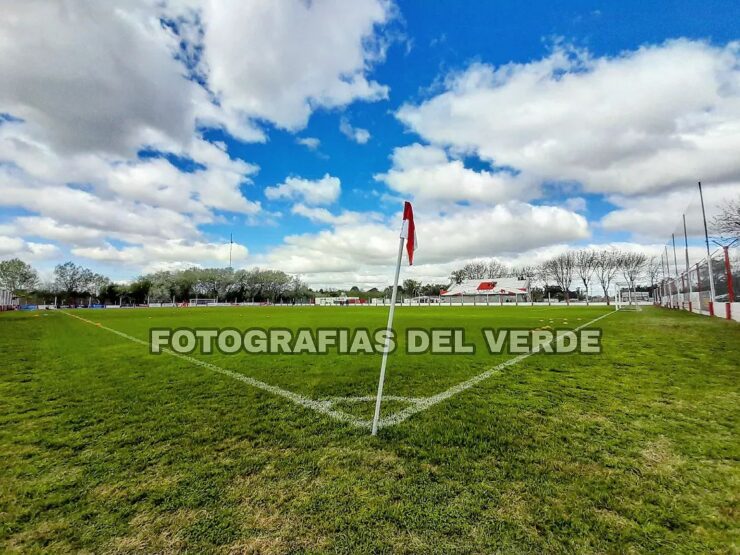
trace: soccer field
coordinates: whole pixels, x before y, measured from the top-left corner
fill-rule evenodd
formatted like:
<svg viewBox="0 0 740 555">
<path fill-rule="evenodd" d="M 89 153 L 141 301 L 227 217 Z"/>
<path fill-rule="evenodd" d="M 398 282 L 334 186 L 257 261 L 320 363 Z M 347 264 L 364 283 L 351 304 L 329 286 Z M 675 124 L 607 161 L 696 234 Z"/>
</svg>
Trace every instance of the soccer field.
<svg viewBox="0 0 740 555">
<path fill-rule="evenodd" d="M 656 308 L 631 313 L 604 307 L 407 307 L 397 309 L 394 325 L 401 339 L 399 349 L 389 357 L 380 434 L 369 436 L 381 355 L 151 354 L 147 345 L 150 328 L 384 328 L 388 310 L 368 307 L 247 307 L 221 308 L 51 311 L 0 314 L 0 447 L 4 460 L 0 472 L 0 544 L 2 551 L 191 552 L 281 553 L 286 552 L 705 552 L 737 549 L 740 472 L 740 327 L 735 323 Z M 481 328 L 568 329 L 582 327 L 602 329 L 602 354 L 534 354 L 507 365 L 516 355 L 488 353 Z M 477 352 L 466 355 L 405 354 L 402 339 L 407 328 L 461 327 Z"/>
</svg>

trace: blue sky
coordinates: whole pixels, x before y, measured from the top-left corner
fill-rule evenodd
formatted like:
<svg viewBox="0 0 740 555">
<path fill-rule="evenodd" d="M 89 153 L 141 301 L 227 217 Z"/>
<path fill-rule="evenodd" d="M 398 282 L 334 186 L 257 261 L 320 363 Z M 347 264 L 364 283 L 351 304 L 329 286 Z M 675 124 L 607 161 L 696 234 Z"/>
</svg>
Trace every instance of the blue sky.
<svg viewBox="0 0 740 555">
<path fill-rule="evenodd" d="M 572 245 L 607 245 L 657 251 L 695 195 L 695 180 L 703 179 L 714 202 L 739 194 L 740 91 L 737 2 L 469 2 L 297 1 L 268 5 L 250 2 L 152 2 L 134 0 L 87 9 L 74 0 L 65 7 L 19 4 L 1 25 L 0 114 L 0 257 L 21 256 L 48 274 L 55 263 L 71 259 L 121 280 L 145 272 L 191 265 L 222 266 L 228 263 L 227 240 L 234 236 L 235 267 L 268 266 L 286 270 L 317 286 L 382 285 L 389 279 L 401 200 L 415 203 L 420 247 L 412 277 L 441 282 L 455 266 L 471 258 L 494 257 L 513 264 L 533 263 Z"/>
</svg>

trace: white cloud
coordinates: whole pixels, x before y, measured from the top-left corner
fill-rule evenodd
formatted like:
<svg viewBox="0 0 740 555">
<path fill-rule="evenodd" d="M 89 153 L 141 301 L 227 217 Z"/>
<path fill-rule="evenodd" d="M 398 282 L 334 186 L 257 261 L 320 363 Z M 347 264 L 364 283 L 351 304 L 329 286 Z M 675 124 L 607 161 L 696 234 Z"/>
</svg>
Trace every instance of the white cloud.
<svg viewBox="0 0 740 555">
<path fill-rule="evenodd" d="M 326 205 L 335 202 L 339 197 L 341 188 L 341 184 L 338 178 L 325 174 L 323 178 L 316 180 L 311 180 L 294 177 L 287 178 L 283 183 L 273 187 L 269 187 L 264 190 L 266 197 L 272 200 L 283 199 L 299 199 L 309 205 Z"/>
<path fill-rule="evenodd" d="M 0 27 L 0 105 L 3 111 L 25 120 L 31 135 L 60 152 L 101 151 L 131 156 L 143 144 L 162 142 L 188 143 L 191 137 L 200 93 L 196 85 L 185 79 L 183 68 L 172 56 L 177 46 L 175 38 L 163 29 L 147 2 L 135 0 L 127 3 L 125 8 L 114 8 L 106 3 L 73 1 L 62 3 L 33 1 L 4 3 Z"/>
<path fill-rule="evenodd" d="M 127 0 L 123 5 L 72 0 L 63 3 L 29 2 L 4 5 L 0 28 L 0 112 L 13 116 L 0 122 L 0 205 L 31 212 L 1 226 L 25 244 L 12 247 L 34 257 L 34 242 L 27 237 L 43 237 L 97 260 L 110 256 L 134 267 L 136 258 L 142 266 L 160 256 L 175 265 L 174 255 L 189 263 L 211 259 L 211 244 L 203 235 L 200 225 L 217 222 L 229 211 L 256 221 L 265 214 L 261 206 L 243 193 L 258 167 L 230 157 L 223 145 L 204 140 L 199 130 L 204 126 L 220 126 L 244 141 L 266 140 L 260 125 L 266 121 L 292 130 L 304 126 L 313 109 L 346 105 L 355 100 L 376 100 L 387 97 L 387 88 L 368 78 L 372 64 L 383 59 L 385 44 L 378 33 L 390 17 L 391 5 L 383 0 L 362 0 L 350 5 L 334 0 L 274 3 Z M 307 203 L 331 203 L 339 194 L 339 182 L 327 176 L 314 191 L 295 191 Z M 310 148 L 319 147 L 318 139 L 308 137 L 301 143 Z M 173 156 L 186 160 L 187 170 L 170 161 Z M 163 154 L 153 157 L 139 155 L 142 150 Z M 125 242 L 122 248 L 111 247 L 110 240 Z M 165 245 L 159 251 L 149 245 Z"/>
<path fill-rule="evenodd" d="M 340 132 L 353 141 L 359 144 L 365 144 L 370 140 L 371 136 L 370 132 L 365 129 L 352 126 L 346 117 L 341 117 L 339 126 Z"/>
<path fill-rule="evenodd" d="M 589 233 L 586 220 L 581 216 L 561 208 L 548 206 L 533 206 L 516 201 L 496 206 L 458 207 L 444 214 L 433 211 L 417 211 L 416 217 L 419 245 L 411 275 L 440 279 L 453 262 L 479 256 L 497 256 L 514 257 L 525 251 L 559 243 L 586 239 Z M 357 223 L 336 223 L 333 229 L 308 234 L 288 236 L 282 245 L 274 249 L 259 261 L 287 271 L 302 274 L 307 281 L 318 284 L 339 283 L 343 274 L 346 284 L 356 282 L 360 283 L 387 284 L 395 259 L 398 242 L 398 230 L 396 224 L 400 224 L 400 213 L 388 222 L 361 221 Z M 369 276 L 378 276 L 376 282 Z M 441 275 L 438 268 L 445 268 Z"/>
<path fill-rule="evenodd" d="M 740 42 L 721 47 L 679 39 L 657 46 L 648 46 L 610 58 L 592 58 L 587 52 L 556 48 L 550 56 L 539 61 L 496 67 L 478 63 L 447 79 L 444 92 L 416 106 L 406 104 L 397 113 L 399 119 L 430 142 L 473 153 L 500 166 L 509 166 L 539 180 L 579 181 L 587 191 L 629 195 L 675 188 L 700 178 L 706 181 L 725 181 L 740 178 L 740 52 Z"/>
<path fill-rule="evenodd" d="M 357 99 L 370 101 L 387 98 L 388 88 L 367 78 L 369 66 L 384 56 L 382 45 L 376 39 L 376 27 L 387 22 L 390 16 L 390 4 L 381 0 L 359 0 L 349 3 L 342 0 L 327 0 L 271 2 L 245 2 L 238 0 L 204 2 L 202 9 L 204 64 L 209 84 L 225 108 L 248 118 L 268 119 L 283 128 L 294 130 L 304 127 L 314 108 L 343 106 Z"/>
<path fill-rule="evenodd" d="M 687 235 L 691 238 L 704 238 L 704 228 L 698 186 L 693 186 L 663 194 L 632 197 L 617 195 L 610 196 L 608 200 L 618 208 L 602 217 L 600 224 L 605 230 L 612 232 L 629 232 L 634 239 L 645 241 L 659 241 L 664 242 L 670 240 L 672 232 L 683 241 L 683 215 L 686 214 Z M 727 200 L 740 198 L 740 183 L 712 184 L 703 188 L 706 215 L 710 231 L 713 217 L 717 215 Z"/>
<path fill-rule="evenodd" d="M 384 220 L 381 214 L 373 212 L 360 212 L 345 210 L 336 215 L 324 208 L 312 207 L 299 203 L 292 206 L 291 213 L 303 216 L 316 223 L 336 225 L 341 225 L 358 224 L 362 222 L 379 221 Z"/>
<path fill-rule="evenodd" d="M 320 147 L 320 139 L 313 137 L 301 137 L 296 139 L 296 142 L 309 149 L 315 151 Z"/>
<path fill-rule="evenodd" d="M 0 235 L 0 255 L 3 259 L 16 258 L 20 258 L 25 261 L 30 262 L 48 259 L 57 255 L 59 251 L 55 245 L 48 243 L 43 243 L 28 241 L 20 237 Z"/>
<path fill-rule="evenodd" d="M 143 271 L 155 271 L 159 269 L 190 265 L 203 263 L 223 265 L 228 262 L 230 247 L 229 243 L 217 243 L 197 241 L 193 242 L 178 240 L 148 242 L 140 246 L 117 248 L 109 244 L 93 247 L 78 247 L 71 250 L 73 255 L 99 262 L 110 263 L 136 268 L 143 267 Z M 231 247 L 232 261 L 237 262 L 245 260 L 248 254 L 248 248 L 235 242 Z"/>
<path fill-rule="evenodd" d="M 533 181 L 522 176 L 516 176 L 509 172 L 475 171 L 465 167 L 462 161 L 450 159 L 442 148 L 431 146 L 425 146 L 418 143 L 404 147 L 396 148 L 392 156 L 393 166 L 387 173 L 375 175 L 376 179 L 384 181 L 392 189 L 402 195 L 411 195 L 421 203 L 460 202 L 496 203 L 513 199 L 528 200 L 536 197 L 539 193 L 539 188 Z"/>
<path fill-rule="evenodd" d="M 12 225 L 17 231 L 25 236 L 34 236 L 61 242 L 75 244 L 95 244 L 104 239 L 105 235 L 102 231 L 93 228 L 60 223 L 49 217 L 27 216 L 15 219 Z"/>
</svg>

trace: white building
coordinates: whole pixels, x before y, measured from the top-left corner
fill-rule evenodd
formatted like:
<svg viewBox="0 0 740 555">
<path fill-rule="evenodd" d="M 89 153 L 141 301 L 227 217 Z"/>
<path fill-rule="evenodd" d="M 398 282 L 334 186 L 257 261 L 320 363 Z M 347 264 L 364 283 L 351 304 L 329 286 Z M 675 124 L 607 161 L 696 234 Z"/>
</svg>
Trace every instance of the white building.
<svg viewBox="0 0 740 555">
<path fill-rule="evenodd" d="M 0 290 L 0 310 L 7 310 L 14 306 L 18 305 L 18 298 L 14 297 L 11 291 L 4 290 Z"/>
<path fill-rule="evenodd" d="M 338 296 L 340 297 L 315 297 L 314 304 L 318 306 L 338 306 L 347 305 L 362 304 L 362 303 L 359 297 Z"/>
<path fill-rule="evenodd" d="M 452 285 L 450 289 L 441 293 L 441 297 L 462 297 L 462 302 L 478 302 L 491 304 L 525 302 L 530 301 L 529 292 L 530 284 L 528 279 L 508 278 L 487 278 L 489 279 L 465 280 L 459 284 Z"/>
</svg>

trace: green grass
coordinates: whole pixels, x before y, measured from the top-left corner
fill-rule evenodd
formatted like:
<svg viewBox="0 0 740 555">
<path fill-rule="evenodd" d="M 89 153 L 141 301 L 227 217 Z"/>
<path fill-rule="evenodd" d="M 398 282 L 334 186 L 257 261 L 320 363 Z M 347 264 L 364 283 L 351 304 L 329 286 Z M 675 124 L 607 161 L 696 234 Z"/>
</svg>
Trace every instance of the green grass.
<svg viewBox="0 0 740 555">
<path fill-rule="evenodd" d="M 601 320 L 604 351 L 601 355 L 535 355 L 478 385 L 370 438 L 367 431 L 349 426 L 238 381 L 166 355 L 153 356 L 142 346 L 58 312 L 0 314 L 0 552 L 164 552 L 283 553 L 287 552 L 510 553 L 634 552 L 695 553 L 739 551 L 740 325 L 665 309 L 648 309 L 638 313 L 619 312 Z M 604 308 L 399 308 L 396 328 L 462 326 L 480 346 L 472 356 L 391 355 L 385 394 L 418 397 L 434 395 L 511 357 L 488 355 L 480 336 L 480 327 L 576 327 L 606 312 Z M 384 327 L 387 310 L 370 308 L 259 308 L 76 311 L 81 316 L 144 340 L 150 327 L 175 326 Z M 201 359 L 314 399 L 374 394 L 380 356 L 275 355 L 197 355 Z M 345 403 L 338 409 L 369 419 L 373 403 Z M 404 409 L 403 401 L 385 403 L 384 415 Z"/>
</svg>

